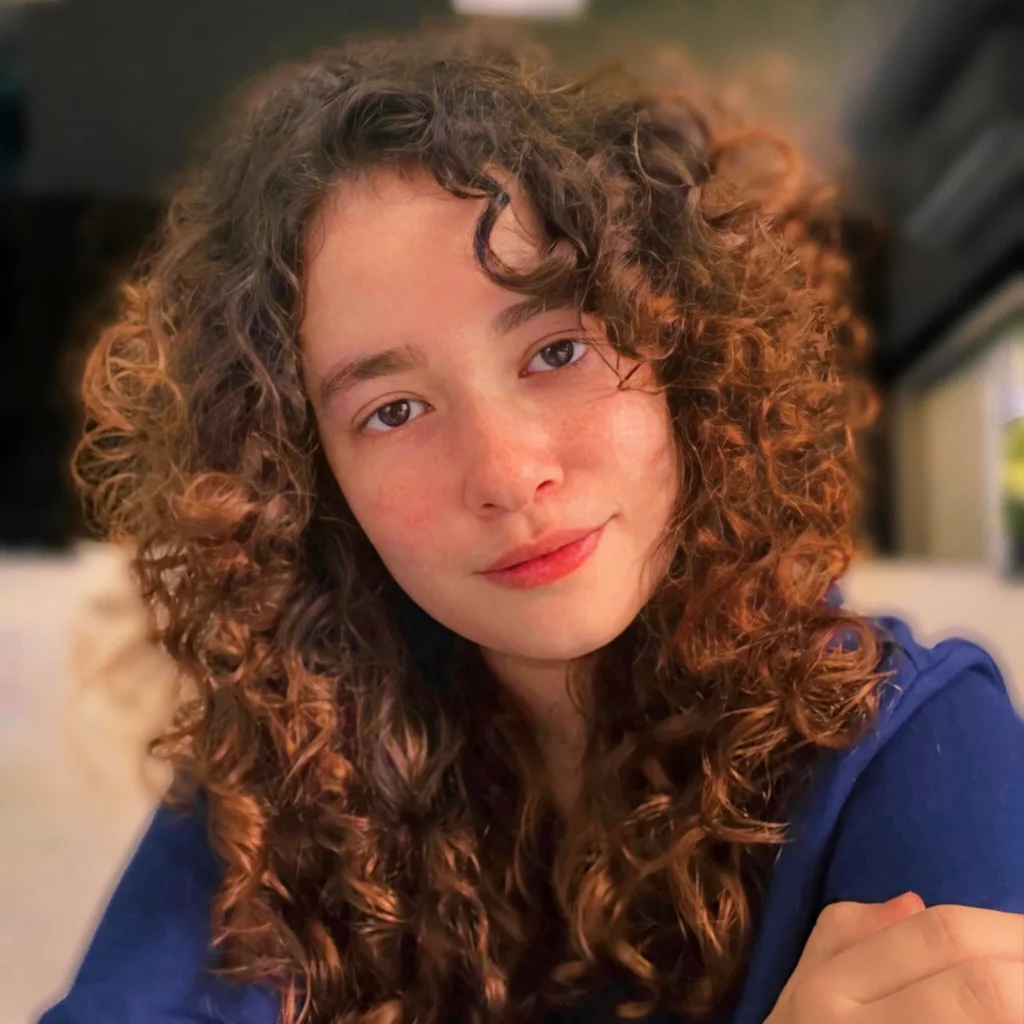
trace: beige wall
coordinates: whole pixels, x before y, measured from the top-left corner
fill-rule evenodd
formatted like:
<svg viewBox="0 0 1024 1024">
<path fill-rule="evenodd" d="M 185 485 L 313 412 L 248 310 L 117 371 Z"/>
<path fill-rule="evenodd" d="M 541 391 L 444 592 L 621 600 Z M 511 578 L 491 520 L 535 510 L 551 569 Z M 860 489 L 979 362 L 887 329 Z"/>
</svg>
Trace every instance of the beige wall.
<svg viewBox="0 0 1024 1024">
<path fill-rule="evenodd" d="M 899 549 L 902 555 L 940 558 L 944 560 L 988 561 L 990 552 L 990 497 L 988 456 L 991 372 L 989 356 L 982 354 L 948 378 L 923 390 L 906 391 L 895 397 L 895 444 L 896 490 Z"/>
<path fill-rule="evenodd" d="M 951 333 L 952 346 L 938 345 L 930 366 L 915 368 L 889 398 L 892 428 L 893 492 L 896 509 L 898 556 L 958 562 L 984 562 L 994 567 L 1004 564 L 1004 532 L 1002 520 L 1002 428 L 1007 420 L 1024 414 L 1024 278 L 1004 290 L 1005 308 L 994 307 L 1001 320 L 982 329 L 984 316 Z M 935 371 L 944 361 L 950 367 L 945 373 Z"/>
</svg>

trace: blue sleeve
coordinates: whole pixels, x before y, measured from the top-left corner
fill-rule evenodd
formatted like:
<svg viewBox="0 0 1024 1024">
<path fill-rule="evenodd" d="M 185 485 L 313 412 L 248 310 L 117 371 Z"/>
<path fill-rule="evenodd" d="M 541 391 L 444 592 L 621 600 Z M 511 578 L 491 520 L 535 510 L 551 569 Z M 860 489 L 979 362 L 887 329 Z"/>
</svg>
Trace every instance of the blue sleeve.
<svg viewBox="0 0 1024 1024">
<path fill-rule="evenodd" d="M 912 889 L 929 905 L 952 903 L 1024 913 L 1024 726 L 999 675 L 968 669 L 922 703 L 875 756 L 855 784 L 842 813 L 824 885 L 823 904 L 844 900 L 878 902 Z"/>
<path fill-rule="evenodd" d="M 43 1015 L 38 1024 L 229 1024 L 274 1024 L 278 1017 L 272 994 L 256 987 L 235 985 L 209 974 L 211 903 L 221 871 L 206 839 L 205 820 L 201 815 L 174 812 L 162 806 L 157 812 L 109 902 L 67 996 Z"/>
</svg>

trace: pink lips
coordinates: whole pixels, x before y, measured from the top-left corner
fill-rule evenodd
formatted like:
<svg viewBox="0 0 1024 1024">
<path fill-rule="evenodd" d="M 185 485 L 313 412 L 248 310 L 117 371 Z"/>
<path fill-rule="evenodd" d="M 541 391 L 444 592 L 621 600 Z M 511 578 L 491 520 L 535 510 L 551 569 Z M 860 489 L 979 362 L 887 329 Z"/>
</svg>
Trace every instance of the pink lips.
<svg viewBox="0 0 1024 1024">
<path fill-rule="evenodd" d="M 566 576 L 585 563 L 598 547 L 604 529 L 603 525 L 595 529 L 568 531 L 552 534 L 533 545 L 516 549 L 505 556 L 484 573 L 487 578 L 506 586 L 525 588 L 540 586 Z"/>
</svg>

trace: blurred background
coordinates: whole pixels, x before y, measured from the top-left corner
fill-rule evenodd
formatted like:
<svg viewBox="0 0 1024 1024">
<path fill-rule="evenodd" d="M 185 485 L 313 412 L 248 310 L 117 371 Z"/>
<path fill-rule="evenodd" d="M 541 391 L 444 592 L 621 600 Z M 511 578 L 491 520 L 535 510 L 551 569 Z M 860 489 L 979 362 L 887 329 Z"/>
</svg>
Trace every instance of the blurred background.
<svg viewBox="0 0 1024 1024">
<path fill-rule="evenodd" d="M 0 1024 L 25 1024 L 62 989 L 165 780 L 144 765 L 143 745 L 169 713 L 172 672 L 162 654 L 146 642 L 146 621 L 126 574 L 125 554 L 86 537 L 65 467 L 78 422 L 74 375 L 96 326 L 112 309 L 112 292 L 156 222 L 198 136 L 215 121 L 223 100 L 242 80 L 276 63 L 371 29 L 405 29 L 452 14 L 524 18 L 563 61 L 580 64 L 678 53 L 732 99 L 793 138 L 840 184 L 845 238 L 856 272 L 857 299 L 876 333 L 871 370 L 885 397 L 885 411 L 867 446 L 871 474 L 861 550 L 842 587 L 849 606 L 906 617 L 927 643 L 954 632 L 976 638 L 993 652 L 1024 708 L 1024 16 L 1011 0 L 454 0 L 56 0 L 0 0 L 0 425 L 0 982 Z"/>
</svg>

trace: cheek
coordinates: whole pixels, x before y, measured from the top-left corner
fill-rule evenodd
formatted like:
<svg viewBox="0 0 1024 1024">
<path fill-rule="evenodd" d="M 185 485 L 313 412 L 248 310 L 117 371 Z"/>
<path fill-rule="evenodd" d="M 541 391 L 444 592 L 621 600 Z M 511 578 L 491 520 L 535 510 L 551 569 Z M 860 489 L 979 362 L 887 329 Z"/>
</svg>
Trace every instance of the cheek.
<svg viewBox="0 0 1024 1024">
<path fill-rule="evenodd" d="M 594 442 L 612 455 L 620 473 L 635 480 L 640 491 L 648 491 L 653 484 L 660 490 L 672 491 L 676 476 L 676 460 L 673 434 L 667 404 L 662 396 L 628 391 L 616 396 L 607 415 L 602 417 L 593 435 Z"/>
<path fill-rule="evenodd" d="M 395 561 L 422 561 L 424 553 L 437 549 L 442 544 L 441 527 L 446 520 L 435 490 L 425 479 L 398 484 L 389 482 L 364 482 L 348 489 L 353 493 L 346 495 L 353 512 L 364 531 L 385 562 L 392 566 Z"/>
<path fill-rule="evenodd" d="M 412 493 L 404 495 L 392 489 L 382 489 L 372 493 L 364 504 L 369 514 L 368 519 L 374 523 L 387 524 L 390 528 L 417 531 L 429 525 L 433 518 L 433 512 L 428 501 L 422 500 Z"/>
</svg>

